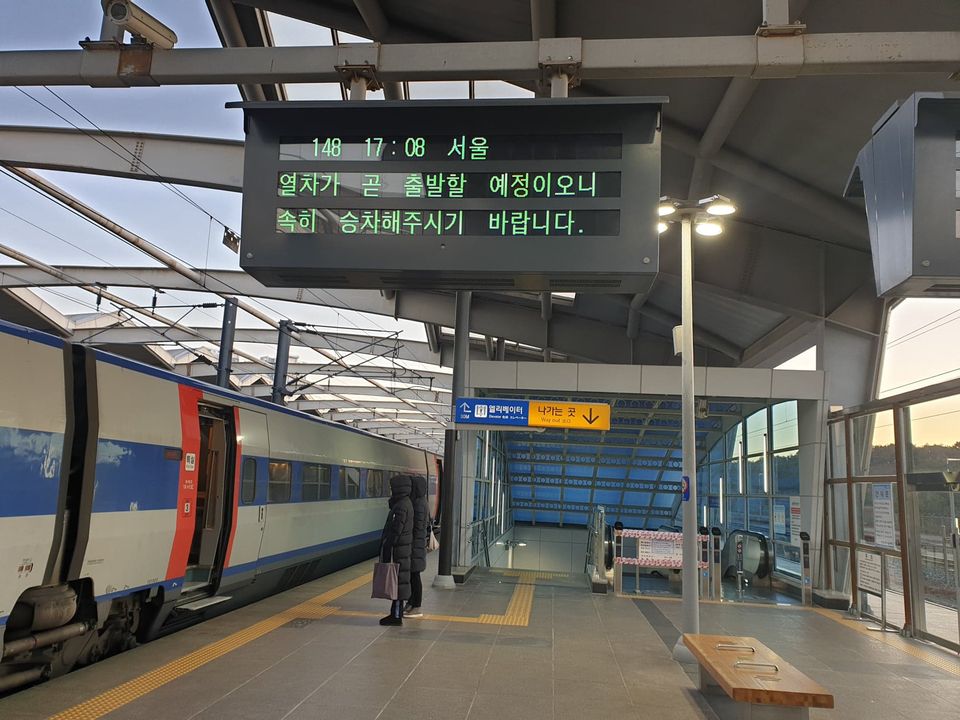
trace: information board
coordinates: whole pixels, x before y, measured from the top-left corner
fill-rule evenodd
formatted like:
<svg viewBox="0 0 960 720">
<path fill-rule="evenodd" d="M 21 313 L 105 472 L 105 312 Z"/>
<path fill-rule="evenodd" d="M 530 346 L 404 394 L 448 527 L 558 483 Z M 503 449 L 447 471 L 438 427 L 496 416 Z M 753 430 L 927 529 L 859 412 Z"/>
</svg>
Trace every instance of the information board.
<svg viewBox="0 0 960 720">
<path fill-rule="evenodd" d="M 611 421 L 611 406 L 605 403 L 581 403 L 518 399 L 476 398 L 457 398 L 455 422 L 459 424 L 516 426 L 523 427 L 582 429 L 604 431 L 609 430 Z"/>
<path fill-rule="evenodd" d="M 658 268 L 657 206 L 660 193 L 660 99 L 633 98 L 559 99 L 467 101 L 237 103 L 244 110 L 246 134 L 240 266 L 266 285 L 307 287 L 426 288 L 628 292 L 647 288 Z"/>
<path fill-rule="evenodd" d="M 893 485 L 889 483 L 872 483 L 874 540 L 875 544 L 890 547 L 896 547 L 896 541 L 895 512 L 893 502 Z"/>
<path fill-rule="evenodd" d="M 883 558 L 881 554 L 857 550 L 857 584 L 860 589 L 879 595 L 881 595 L 883 589 L 882 578 L 882 570 Z"/>
<path fill-rule="evenodd" d="M 774 531 L 775 535 L 786 535 L 787 531 L 786 520 L 786 507 L 781 504 L 774 504 Z"/>
<path fill-rule="evenodd" d="M 801 501 L 800 497 L 793 495 L 790 499 L 790 544 L 799 547 L 801 542 L 800 534 L 802 526 Z"/>
</svg>

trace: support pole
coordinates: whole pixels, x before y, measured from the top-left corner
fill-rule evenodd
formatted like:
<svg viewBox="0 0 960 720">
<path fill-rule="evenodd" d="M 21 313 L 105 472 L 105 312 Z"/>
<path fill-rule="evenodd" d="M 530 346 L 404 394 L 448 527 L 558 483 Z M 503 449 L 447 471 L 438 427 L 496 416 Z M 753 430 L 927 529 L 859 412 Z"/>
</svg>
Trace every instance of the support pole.
<svg viewBox="0 0 960 720">
<path fill-rule="evenodd" d="M 355 75 L 350 78 L 349 93 L 349 101 L 363 101 L 366 99 L 367 87 L 367 80 L 359 75 Z"/>
<path fill-rule="evenodd" d="M 456 430 L 453 426 L 456 415 L 456 400 L 465 392 L 465 373 L 468 360 L 470 310 L 472 292 L 459 290 L 456 294 L 456 312 L 452 385 L 451 411 L 449 423 L 445 433 L 443 474 L 441 492 L 441 535 L 438 562 L 438 572 L 433 583 L 434 588 L 453 589 L 455 585 L 452 574 L 454 544 L 459 540 L 459 524 L 458 510 L 462 493 L 462 465 L 460 461 Z"/>
<path fill-rule="evenodd" d="M 682 306 L 681 310 L 682 332 L 682 471 L 688 490 L 682 502 L 683 552 L 682 587 L 682 633 L 673 651 L 674 660 L 684 663 L 694 663 L 695 659 L 683 643 L 683 633 L 699 634 L 698 538 L 695 427 L 695 407 L 693 321 L 693 262 L 692 217 L 687 214 L 681 219 L 682 233 Z"/>
<path fill-rule="evenodd" d="M 550 76 L 551 90 L 551 97 L 556 98 L 564 98 L 568 97 L 569 81 L 569 77 L 563 73 L 558 73 Z"/>
<path fill-rule="evenodd" d="M 229 387 L 235 333 L 238 302 L 235 297 L 228 297 L 225 302 L 217 369 L 217 385 L 223 387 Z"/>
<path fill-rule="evenodd" d="M 291 340 L 290 329 L 290 320 L 281 320 L 279 324 L 277 348 L 271 401 L 276 404 L 282 404 L 286 389 L 286 378 L 288 366 Z"/>
</svg>

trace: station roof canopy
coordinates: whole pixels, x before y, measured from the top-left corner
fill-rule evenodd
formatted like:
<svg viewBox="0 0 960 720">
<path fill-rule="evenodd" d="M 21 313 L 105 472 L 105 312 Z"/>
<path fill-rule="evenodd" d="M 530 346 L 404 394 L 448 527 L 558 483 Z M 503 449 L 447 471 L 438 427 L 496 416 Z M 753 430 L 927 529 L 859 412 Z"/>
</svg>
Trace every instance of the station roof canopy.
<svg viewBox="0 0 960 720">
<path fill-rule="evenodd" d="M 854 2 L 677 0 L 667 3 L 488 0 L 479 4 L 422 0 L 209 0 L 194 20 L 212 27 L 224 48 L 261 48 L 255 77 L 244 79 L 235 58 L 195 62 L 192 48 L 156 52 L 149 80 L 154 84 L 237 85 L 243 100 L 339 98 L 346 92 L 333 67 L 317 69 L 318 83 L 303 66 L 287 71 L 269 55 L 303 45 L 346 47 L 351 42 L 381 42 L 376 72 L 388 98 L 515 96 L 542 92 L 539 49 L 553 38 L 579 38 L 571 94 L 670 97 L 663 114 L 662 192 L 667 196 L 698 198 L 718 193 L 734 199 L 740 211 L 720 238 L 698 239 L 695 251 L 697 364 L 735 366 L 777 363 L 813 344 L 824 327 L 876 339 L 883 314 L 874 286 L 863 205 L 842 196 L 849 170 L 879 116 L 915 91 L 955 90 L 960 58 L 960 5 L 935 0 Z M 2 316 L 129 353 L 192 375 L 206 376 L 217 346 L 219 310 L 214 306 L 176 326 L 178 302 L 164 301 L 147 317 L 157 291 L 198 304 L 236 295 L 251 309 L 241 315 L 236 383 L 245 393 L 262 394 L 271 374 L 272 321 L 295 315 L 303 307 L 331 308 L 350 322 L 300 320 L 287 399 L 300 407 L 438 450 L 449 409 L 454 301 L 450 292 L 402 290 L 390 292 L 265 288 L 233 265 L 188 263 L 192 275 L 161 260 L 83 266 L 50 253 L 38 262 L 27 244 L 8 241 L 17 264 L 0 268 Z M 634 296 L 474 292 L 472 357 L 615 363 L 675 364 L 670 329 L 680 321 L 678 231 L 662 234 L 660 273 L 650 292 Z M 90 128 L 12 127 L 18 119 L 0 109 L 0 163 L 22 183 L 40 187 L 19 168 L 75 171 L 238 191 L 243 148 L 237 139 L 184 137 L 173 126 L 164 137 L 135 128 Z M 108 77 L 89 78 L 79 67 L 80 52 L 24 55 L 1 51 L 0 85 L 107 84 Z M 88 308 L 96 295 L 116 320 L 105 324 L 51 309 L 53 286 L 85 288 Z M 129 158 L 150 158 L 151 174 Z M 163 19 L 167 4 L 149 8 Z"/>
</svg>

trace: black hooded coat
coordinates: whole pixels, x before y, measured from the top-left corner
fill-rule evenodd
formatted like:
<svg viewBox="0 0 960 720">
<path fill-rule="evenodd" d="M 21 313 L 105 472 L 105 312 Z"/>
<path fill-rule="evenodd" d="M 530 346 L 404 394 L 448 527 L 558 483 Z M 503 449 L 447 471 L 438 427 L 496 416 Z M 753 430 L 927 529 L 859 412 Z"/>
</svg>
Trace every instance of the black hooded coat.
<svg viewBox="0 0 960 720">
<path fill-rule="evenodd" d="M 381 537 L 380 562 L 394 562 L 399 564 L 398 581 L 398 600 L 409 600 L 411 593 L 410 577 L 413 541 L 414 509 L 411 499 L 412 483 L 411 477 L 406 475 L 396 475 L 390 478 L 391 495 L 389 502 L 389 513 Z"/>
<path fill-rule="evenodd" d="M 413 476 L 413 488 L 411 497 L 414 511 L 412 558 L 411 571 L 416 572 L 423 572 L 426 568 L 426 547 L 428 527 L 428 515 L 427 482 L 423 476 Z"/>
</svg>

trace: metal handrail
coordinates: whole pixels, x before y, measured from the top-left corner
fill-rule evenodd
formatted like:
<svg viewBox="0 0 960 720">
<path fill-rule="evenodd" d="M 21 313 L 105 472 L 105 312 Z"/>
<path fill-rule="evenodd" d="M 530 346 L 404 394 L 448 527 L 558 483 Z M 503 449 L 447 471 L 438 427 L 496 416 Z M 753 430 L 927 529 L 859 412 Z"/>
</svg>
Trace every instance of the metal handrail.
<svg viewBox="0 0 960 720">
<path fill-rule="evenodd" d="M 588 572 L 591 564 L 599 572 L 605 574 L 604 547 L 605 508 L 601 506 L 596 506 L 591 513 L 588 523 L 588 537 L 585 555 L 584 573 Z"/>
</svg>

